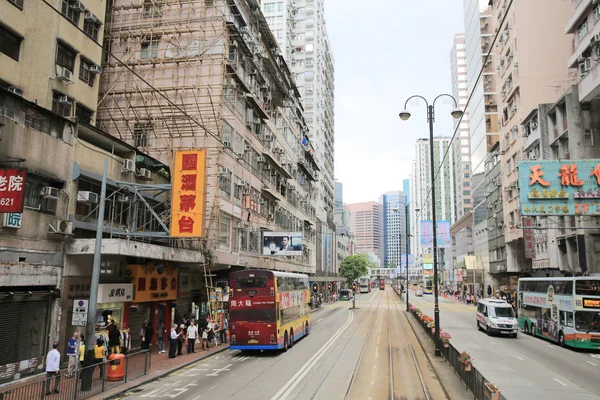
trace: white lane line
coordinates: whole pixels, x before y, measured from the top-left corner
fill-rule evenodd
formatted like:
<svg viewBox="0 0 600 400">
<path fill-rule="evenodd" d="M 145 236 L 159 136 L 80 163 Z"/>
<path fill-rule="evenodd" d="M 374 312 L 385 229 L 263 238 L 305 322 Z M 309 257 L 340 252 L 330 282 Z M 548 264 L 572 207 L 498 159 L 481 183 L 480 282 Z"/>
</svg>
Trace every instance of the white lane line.
<svg viewBox="0 0 600 400">
<path fill-rule="evenodd" d="M 319 349 L 296 373 L 271 399 L 272 400 L 284 399 L 288 398 L 291 392 L 300 382 L 318 361 L 337 340 L 353 321 L 354 317 L 353 312 L 349 309 L 349 317 L 346 323 Z"/>
<path fill-rule="evenodd" d="M 214 389 L 218 386 L 219 386 L 220 383 L 218 383 L 213 386 L 209 388 L 209 390 L 213 390 Z"/>
<path fill-rule="evenodd" d="M 590 361 L 588 361 L 586 362 L 594 366 L 598 366 L 598 365 Z"/>
<path fill-rule="evenodd" d="M 378 347 L 376 347 L 375 354 L 375 359 L 378 359 Z"/>
<path fill-rule="evenodd" d="M 160 389 L 156 389 L 146 394 L 139 396 L 142 397 L 156 397 L 152 395 L 162 389 L 158 388 Z"/>
<path fill-rule="evenodd" d="M 547 346 L 550 348 L 554 348 L 554 346 L 548 344 Z"/>
<path fill-rule="evenodd" d="M 317 323 L 323 321 L 323 318 L 321 318 L 319 319 L 314 323 Z"/>
<path fill-rule="evenodd" d="M 524 361 L 524 359 L 518 356 L 515 357 L 522 361 Z"/>
<path fill-rule="evenodd" d="M 554 380 L 563 386 L 567 387 L 566 386 L 568 385 L 555 378 L 554 379 Z"/>
<path fill-rule="evenodd" d="M 495 344 L 495 342 L 490 340 L 491 345 L 492 344 Z"/>
</svg>

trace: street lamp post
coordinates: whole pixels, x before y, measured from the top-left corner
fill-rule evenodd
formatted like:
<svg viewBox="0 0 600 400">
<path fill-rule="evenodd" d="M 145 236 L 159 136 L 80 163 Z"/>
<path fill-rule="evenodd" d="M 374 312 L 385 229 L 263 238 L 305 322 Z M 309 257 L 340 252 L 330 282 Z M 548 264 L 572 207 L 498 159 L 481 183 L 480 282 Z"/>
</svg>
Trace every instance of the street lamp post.
<svg viewBox="0 0 600 400">
<path fill-rule="evenodd" d="M 411 115 L 407 109 L 408 101 L 414 98 L 419 98 L 425 101 L 427 108 L 427 119 L 429 127 L 429 133 L 430 139 L 429 143 L 430 151 L 430 169 L 431 191 L 433 247 L 434 303 L 434 321 L 435 327 L 434 332 L 435 356 L 441 356 L 440 339 L 439 309 L 438 296 L 437 254 L 437 227 L 436 208 L 435 185 L 434 152 L 434 138 L 433 123 L 435 119 L 435 102 L 442 97 L 448 97 L 454 101 L 454 108 L 451 112 L 452 117 L 457 119 L 462 117 L 463 111 L 459 108 L 456 100 L 453 96 L 446 94 L 441 94 L 436 97 L 431 106 L 423 96 L 418 95 L 414 95 L 408 98 L 405 103 L 404 108 L 398 116 L 405 121 L 409 119 Z"/>
</svg>

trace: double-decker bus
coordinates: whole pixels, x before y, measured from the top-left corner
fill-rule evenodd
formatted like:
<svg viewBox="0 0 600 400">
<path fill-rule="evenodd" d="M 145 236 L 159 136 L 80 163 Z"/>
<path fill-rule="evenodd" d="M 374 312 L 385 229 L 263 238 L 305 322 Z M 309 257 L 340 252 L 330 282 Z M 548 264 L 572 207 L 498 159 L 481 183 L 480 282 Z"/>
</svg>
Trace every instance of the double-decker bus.
<svg viewBox="0 0 600 400">
<path fill-rule="evenodd" d="M 309 334 L 311 327 L 311 314 L 309 304 L 310 298 L 308 275 L 264 270 L 245 270 L 231 273 L 230 280 L 230 350 L 271 350 L 282 349 L 286 352 L 298 339 Z"/>
<path fill-rule="evenodd" d="M 526 333 L 556 341 L 563 346 L 591 349 L 600 349 L 600 277 L 584 277 L 552 278 L 519 278 L 517 299 L 518 317 L 518 326 Z"/>
<path fill-rule="evenodd" d="M 426 294 L 431 295 L 433 292 L 433 279 L 432 277 L 430 278 L 426 278 L 424 287 L 425 286 L 423 290 L 423 294 Z"/>
<path fill-rule="evenodd" d="M 362 277 L 360 278 L 359 279 L 359 292 L 362 293 L 368 293 L 371 291 L 371 287 L 369 281 L 369 277 Z"/>
</svg>

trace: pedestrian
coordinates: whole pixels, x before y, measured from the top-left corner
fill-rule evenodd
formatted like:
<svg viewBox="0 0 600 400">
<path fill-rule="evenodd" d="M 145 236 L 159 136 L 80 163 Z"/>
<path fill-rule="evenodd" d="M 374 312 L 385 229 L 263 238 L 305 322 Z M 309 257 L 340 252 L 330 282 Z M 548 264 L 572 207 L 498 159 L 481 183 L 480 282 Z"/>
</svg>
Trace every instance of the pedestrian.
<svg viewBox="0 0 600 400">
<path fill-rule="evenodd" d="M 208 334 L 209 330 L 208 327 L 205 327 L 202 333 L 202 350 L 208 350 L 209 345 L 208 338 Z"/>
<path fill-rule="evenodd" d="M 104 374 L 104 363 L 106 359 L 106 349 L 104 345 L 104 340 L 100 338 L 98 338 L 96 344 L 94 348 L 94 363 L 99 366 L 100 374 L 100 378 L 103 378 Z"/>
<path fill-rule="evenodd" d="M 227 343 L 227 334 L 229 327 L 229 326 L 228 320 L 225 314 L 223 320 L 223 325 L 220 332 L 220 339 L 221 343 Z"/>
<path fill-rule="evenodd" d="M 142 338 L 142 342 L 141 347 L 142 350 L 149 350 L 153 336 L 153 334 L 152 323 L 147 320 L 146 325 L 146 326 L 144 330 L 144 334 Z"/>
<path fill-rule="evenodd" d="M 220 346 L 219 340 L 218 340 L 220 336 L 220 331 L 221 329 L 220 324 L 217 320 L 214 325 L 214 333 L 213 338 L 215 346 L 216 348 L 219 344 Z"/>
<path fill-rule="evenodd" d="M 67 377 L 71 377 L 74 373 L 77 362 L 77 356 L 76 358 L 77 348 L 78 332 L 74 332 L 68 343 L 67 353 L 68 357 L 68 362 Z"/>
<path fill-rule="evenodd" d="M 176 353 L 178 345 L 178 341 L 177 324 L 173 324 L 170 332 L 169 339 L 170 340 L 169 347 L 169 358 L 176 358 Z"/>
<path fill-rule="evenodd" d="M 142 342 L 143 342 L 145 334 L 145 331 L 148 323 L 148 319 L 144 317 L 143 322 L 139 330 L 139 336 Z"/>
<path fill-rule="evenodd" d="M 85 338 L 83 334 L 82 334 L 80 339 L 79 348 L 79 355 L 78 357 L 79 367 L 80 371 L 83 367 L 83 365 L 85 354 Z M 83 374 L 79 373 L 78 380 L 82 380 L 82 375 Z"/>
<path fill-rule="evenodd" d="M 165 353 L 165 347 L 164 342 L 166 334 L 166 328 L 163 322 L 163 319 L 160 319 L 159 322 L 156 332 L 157 334 L 157 338 L 158 352 L 159 354 L 164 353 Z"/>
<path fill-rule="evenodd" d="M 54 393 L 59 393 L 60 375 L 60 360 L 61 356 L 59 351 L 57 350 L 59 343 L 54 341 L 53 345 L 53 349 L 47 354 L 46 359 L 46 395 L 50 395 L 52 393 L 50 391 L 51 381 L 53 377 L 55 378 L 54 387 Z"/>
<path fill-rule="evenodd" d="M 198 329 L 195 325 L 193 319 L 190 323 L 190 325 L 187 329 L 186 337 L 187 339 L 187 352 L 188 354 L 195 353 L 195 342 L 197 337 Z"/>
<path fill-rule="evenodd" d="M 111 324 L 111 327 L 108 333 L 108 343 L 111 355 L 112 354 L 120 354 L 121 352 L 121 334 L 119 330 L 116 325 L 117 324 Z"/>
<path fill-rule="evenodd" d="M 184 342 L 185 342 L 186 332 L 184 323 L 179 326 L 178 337 L 177 349 L 177 353 L 178 357 L 183 355 L 182 351 Z"/>
<path fill-rule="evenodd" d="M 207 327 L 208 331 L 208 339 L 207 337 L 208 343 L 208 347 L 210 347 L 210 345 L 214 340 L 214 326 L 215 328 L 214 320 L 211 318 L 208 323 Z"/>
</svg>

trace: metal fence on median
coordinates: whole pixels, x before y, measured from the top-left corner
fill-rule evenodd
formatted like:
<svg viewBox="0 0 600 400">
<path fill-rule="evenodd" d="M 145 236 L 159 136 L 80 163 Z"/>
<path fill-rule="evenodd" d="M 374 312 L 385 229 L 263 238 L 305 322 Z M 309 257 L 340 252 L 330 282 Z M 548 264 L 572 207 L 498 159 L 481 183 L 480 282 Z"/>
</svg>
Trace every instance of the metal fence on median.
<svg viewBox="0 0 600 400">
<path fill-rule="evenodd" d="M 58 386 L 58 393 L 54 393 L 56 377 L 46 379 L 45 377 L 29 381 L 23 384 L 8 385 L 4 388 L 0 388 L 0 400 L 42 400 L 48 397 L 52 400 L 72 400 L 88 398 L 148 374 L 150 367 L 150 352 L 145 350 L 139 352 L 128 354 L 119 360 L 110 360 L 80 369 L 76 374 L 68 377 L 66 369 L 60 371 L 60 380 Z M 92 374 L 91 385 L 82 389 L 82 377 L 87 374 Z M 52 395 L 45 395 L 49 390 Z"/>
<path fill-rule="evenodd" d="M 460 353 L 450 342 L 446 346 L 442 347 L 442 356 L 447 360 L 461 380 L 464 382 L 468 389 L 472 392 L 474 399 L 481 400 L 508 400 L 499 392 L 493 392 L 487 384 L 491 384 L 475 367 L 471 365 L 470 369 L 466 368 L 465 364 L 459 361 Z M 434 339 L 434 333 L 427 323 L 421 320 L 417 314 L 411 308 L 411 312 L 433 342 Z M 402 298 L 403 298 L 397 291 L 396 293 Z"/>
</svg>

